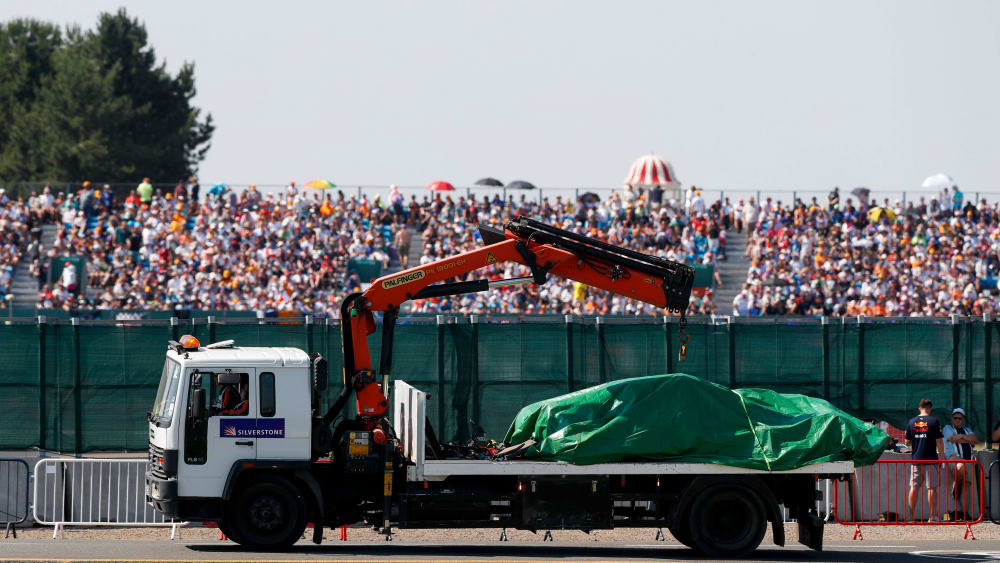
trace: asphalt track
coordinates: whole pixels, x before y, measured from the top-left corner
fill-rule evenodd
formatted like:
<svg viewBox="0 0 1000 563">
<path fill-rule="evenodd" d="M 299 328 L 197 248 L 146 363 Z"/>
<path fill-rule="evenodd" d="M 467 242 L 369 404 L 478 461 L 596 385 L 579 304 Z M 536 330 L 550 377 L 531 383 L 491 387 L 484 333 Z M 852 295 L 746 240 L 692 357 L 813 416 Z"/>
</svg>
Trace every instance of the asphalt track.
<svg viewBox="0 0 1000 563">
<path fill-rule="evenodd" d="M 406 543 L 337 545 L 329 544 L 317 546 L 303 542 L 287 553 L 246 552 L 236 545 L 201 542 L 142 540 L 95 541 L 90 540 L 0 540 L 0 559 L 7 561 L 127 561 L 150 562 L 199 561 L 217 562 L 240 561 L 385 561 L 423 563 L 467 560 L 496 562 L 517 561 L 711 561 L 676 543 L 664 542 L 641 544 L 606 544 L 492 545 Z M 1000 541 L 939 541 L 830 543 L 823 552 L 815 552 L 797 544 L 782 548 L 765 543 L 750 560 L 768 562 L 809 561 L 817 562 L 975 561 L 1000 561 Z"/>
</svg>

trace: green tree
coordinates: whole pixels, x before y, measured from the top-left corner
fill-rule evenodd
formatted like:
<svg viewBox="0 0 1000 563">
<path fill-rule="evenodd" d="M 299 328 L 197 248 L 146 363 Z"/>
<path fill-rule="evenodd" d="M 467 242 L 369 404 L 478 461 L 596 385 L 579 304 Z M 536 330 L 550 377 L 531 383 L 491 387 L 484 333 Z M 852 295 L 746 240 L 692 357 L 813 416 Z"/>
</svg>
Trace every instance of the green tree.
<svg viewBox="0 0 1000 563">
<path fill-rule="evenodd" d="M 2 159 L 7 155 L 3 148 L 7 147 L 14 118 L 30 109 L 35 99 L 43 78 L 51 73 L 51 59 L 53 54 L 62 44 L 62 36 L 59 28 L 53 24 L 27 19 L 16 19 L 5 24 L 0 21 L 0 171 L 6 170 Z"/>
<path fill-rule="evenodd" d="M 8 147 L 9 165 L 19 178 L 83 179 L 126 178 L 134 177 L 136 170 L 110 154 L 109 131 L 123 126 L 135 117 L 129 97 L 115 94 L 115 84 L 118 68 L 102 69 L 96 62 L 96 45 L 76 29 L 68 29 L 66 47 L 56 52 L 51 59 L 52 73 L 43 78 L 30 110 L 13 117 Z"/>
<path fill-rule="evenodd" d="M 175 77 L 171 77 L 163 63 L 157 64 L 154 49 L 148 45 L 146 28 L 136 19 L 129 17 L 124 8 L 115 14 L 102 14 L 92 39 L 98 43 L 98 60 L 103 70 L 115 73 L 115 93 L 130 97 L 134 111 L 133 118 L 108 131 L 111 153 L 115 158 L 132 166 L 136 174 L 162 180 L 177 180 L 194 171 L 207 152 L 214 129 L 211 115 L 200 121 L 200 110 L 190 105 L 195 92 L 193 63 L 185 63 Z"/>
<path fill-rule="evenodd" d="M 190 104 L 195 93 L 193 64 L 185 63 L 176 76 L 171 76 L 148 43 L 144 26 L 122 9 L 115 14 L 101 14 L 96 30 L 83 32 L 76 28 L 67 28 L 64 40 L 58 29 L 39 22 L 17 20 L 0 29 L 1 46 L 0 77 L 14 77 L 10 85 L 0 87 L 0 101 L 13 101 L 0 129 L 0 178 L 32 180 L 90 179 L 129 182 L 146 175 L 161 181 L 175 181 L 195 172 L 208 149 L 214 128 L 210 114 L 201 120 L 201 111 Z M 31 51 L 26 47 L 38 36 L 49 38 Z"/>
</svg>

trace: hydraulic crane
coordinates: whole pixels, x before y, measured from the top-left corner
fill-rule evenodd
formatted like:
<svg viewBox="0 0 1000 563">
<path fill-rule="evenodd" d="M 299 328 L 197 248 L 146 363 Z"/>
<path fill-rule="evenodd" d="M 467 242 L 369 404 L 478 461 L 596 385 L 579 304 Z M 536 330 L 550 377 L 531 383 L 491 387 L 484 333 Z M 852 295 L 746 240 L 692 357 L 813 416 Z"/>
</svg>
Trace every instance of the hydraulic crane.
<svg viewBox="0 0 1000 563">
<path fill-rule="evenodd" d="M 356 393 L 358 420 L 341 423 L 333 435 L 332 444 L 337 444 L 342 433 L 349 426 L 371 430 L 377 428 L 388 410 L 386 382 L 392 367 L 392 345 L 394 328 L 400 305 L 408 300 L 457 295 L 522 284 L 544 284 L 549 273 L 664 308 L 681 316 L 681 359 L 685 353 L 688 336 L 685 329 L 685 314 L 694 280 L 694 269 L 686 265 L 620 247 L 524 217 L 517 217 L 506 224 L 503 231 L 482 223 L 478 226 L 485 246 L 478 249 L 379 278 L 365 292 L 348 294 L 341 306 L 344 382 L 342 393 L 316 426 L 316 432 L 322 433 L 342 411 L 352 392 Z M 529 268 L 531 276 L 492 281 L 485 279 L 443 283 L 448 279 L 502 262 L 516 262 Z M 380 362 L 376 373 L 370 357 L 367 336 L 377 330 L 373 311 L 383 311 L 383 334 Z M 325 448 L 327 439 L 321 439 L 321 449 Z"/>
</svg>

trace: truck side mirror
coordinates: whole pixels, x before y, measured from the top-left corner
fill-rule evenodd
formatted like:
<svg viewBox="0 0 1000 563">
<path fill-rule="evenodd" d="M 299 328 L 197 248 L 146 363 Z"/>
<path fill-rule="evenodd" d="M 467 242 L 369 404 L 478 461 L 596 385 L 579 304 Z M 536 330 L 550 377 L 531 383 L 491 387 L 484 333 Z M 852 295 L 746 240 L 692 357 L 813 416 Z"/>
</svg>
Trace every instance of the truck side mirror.
<svg viewBox="0 0 1000 563">
<path fill-rule="evenodd" d="M 192 418 L 200 420 L 205 418 L 206 410 L 205 408 L 207 400 L 206 390 L 202 388 L 199 388 L 194 391 L 191 409 L 191 414 Z"/>
<path fill-rule="evenodd" d="M 327 369 L 328 363 L 326 359 L 317 354 L 316 356 L 312 358 L 311 364 L 314 382 L 314 389 L 321 392 L 327 389 Z"/>
<path fill-rule="evenodd" d="M 202 374 L 197 372 L 192 374 L 191 387 L 197 389 L 202 387 Z"/>
</svg>

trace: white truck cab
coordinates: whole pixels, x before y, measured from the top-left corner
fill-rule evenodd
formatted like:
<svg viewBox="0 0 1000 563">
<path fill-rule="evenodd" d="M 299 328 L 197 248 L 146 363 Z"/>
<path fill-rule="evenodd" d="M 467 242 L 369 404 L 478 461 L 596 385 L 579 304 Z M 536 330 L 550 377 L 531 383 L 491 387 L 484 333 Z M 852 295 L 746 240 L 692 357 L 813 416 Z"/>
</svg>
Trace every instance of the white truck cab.
<svg viewBox="0 0 1000 563">
<path fill-rule="evenodd" d="M 221 498 L 228 478 L 236 465 L 261 460 L 308 461 L 310 456 L 310 410 L 312 390 L 309 355 L 296 348 L 237 347 L 231 341 L 203 347 L 192 338 L 168 349 L 153 409 L 148 416 L 151 473 L 154 478 L 148 484 L 147 494 L 153 502 L 178 498 Z M 177 507 L 157 507 L 168 513 Z M 200 411 L 195 405 L 198 400 L 202 402 Z"/>
</svg>

